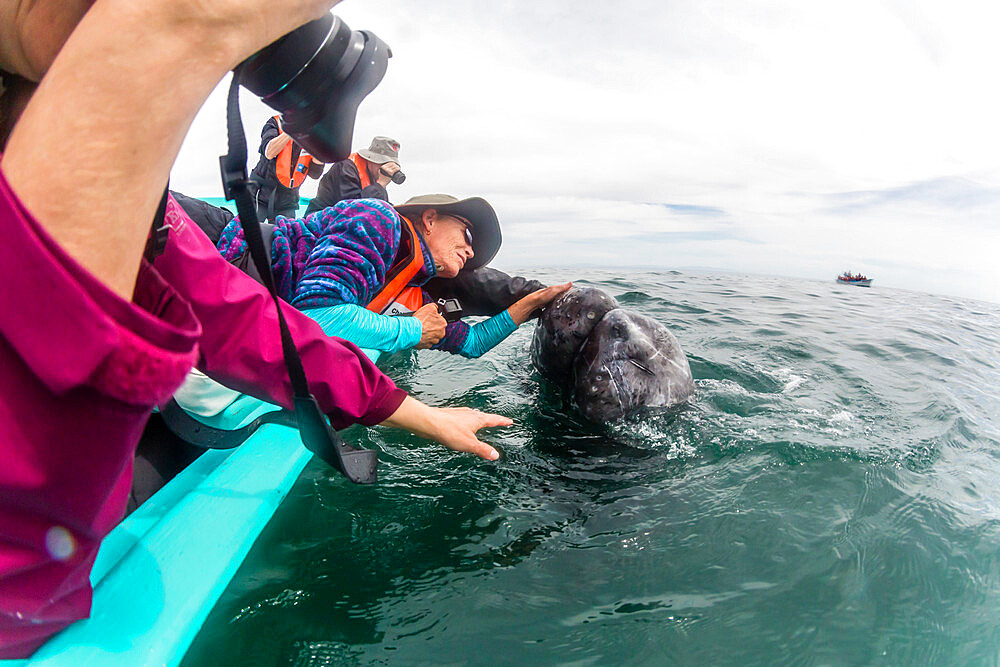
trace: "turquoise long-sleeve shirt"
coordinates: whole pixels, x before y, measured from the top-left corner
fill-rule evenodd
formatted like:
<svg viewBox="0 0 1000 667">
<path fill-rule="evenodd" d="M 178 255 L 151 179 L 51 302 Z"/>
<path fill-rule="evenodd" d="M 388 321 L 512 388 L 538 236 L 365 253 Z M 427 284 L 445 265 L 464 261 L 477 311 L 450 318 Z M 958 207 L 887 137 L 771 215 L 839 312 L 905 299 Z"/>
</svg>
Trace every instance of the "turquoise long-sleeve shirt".
<svg viewBox="0 0 1000 667">
<path fill-rule="evenodd" d="M 343 338 L 362 348 L 387 352 L 394 352 L 415 347 L 420 341 L 422 330 L 421 322 L 414 317 L 400 316 L 385 316 L 353 304 L 339 304 L 334 306 L 309 309 L 306 313 L 321 325 L 325 333 Z M 457 353 L 468 358 L 477 358 L 494 347 L 517 329 L 506 309 L 498 315 L 470 327 L 469 333 Z"/>
</svg>

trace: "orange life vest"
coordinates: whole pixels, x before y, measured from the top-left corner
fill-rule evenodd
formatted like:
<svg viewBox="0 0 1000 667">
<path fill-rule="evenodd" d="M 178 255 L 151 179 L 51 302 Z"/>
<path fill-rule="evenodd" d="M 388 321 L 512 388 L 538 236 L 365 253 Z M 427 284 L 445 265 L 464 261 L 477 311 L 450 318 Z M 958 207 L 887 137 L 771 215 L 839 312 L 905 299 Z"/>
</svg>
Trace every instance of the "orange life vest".
<svg viewBox="0 0 1000 667">
<path fill-rule="evenodd" d="M 275 171 L 279 183 L 286 188 L 293 189 L 299 188 L 305 180 L 313 160 L 312 156 L 293 141 L 289 141 L 276 157 Z M 281 124 L 279 115 L 274 117 L 278 124 L 279 131 L 281 131 Z M 293 155 L 298 152 L 297 158 Z"/>
<path fill-rule="evenodd" d="M 358 171 L 362 189 L 366 188 L 372 184 L 368 169 L 368 162 L 357 153 L 352 153 L 348 159 L 352 160 Z"/>
<path fill-rule="evenodd" d="M 412 223 L 405 216 L 400 216 L 402 225 L 399 251 L 396 259 L 386 276 L 385 285 L 368 304 L 367 308 L 374 312 L 387 315 L 404 315 L 413 313 L 423 305 L 423 296 L 420 287 L 408 285 L 424 266 L 424 258 L 422 248 Z"/>
</svg>

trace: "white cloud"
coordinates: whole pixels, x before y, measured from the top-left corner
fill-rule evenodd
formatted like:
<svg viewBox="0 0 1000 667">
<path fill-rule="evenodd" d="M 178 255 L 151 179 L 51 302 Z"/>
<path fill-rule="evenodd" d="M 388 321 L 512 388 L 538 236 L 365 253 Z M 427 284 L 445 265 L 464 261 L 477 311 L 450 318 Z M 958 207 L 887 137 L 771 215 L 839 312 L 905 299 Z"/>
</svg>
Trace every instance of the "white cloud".
<svg viewBox="0 0 1000 667">
<path fill-rule="evenodd" d="M 485 195 L 495 204 L 505 225 L 505 245 L 496 263 L 509 266 L 639 263 L 667 267 L 693 265 L 828 278 L 848 267 L 870 273 L 882 284 L 1000 300 L 1000 277 L 995 266 L 1000 240 L 992 230 L 1000 208 L 1000 98 L 994 82 L 1000 47 L 992 32 L 1000 19 L 1000 7 L 985 2 L 875 1 L 847 0 L 838 3 L 764 2 L 532 2 L 454 3 L 390 0 L 376 4 L 348 1 L 336 9 L 352 28 L 372 29 L 394 48 L 385 82 L 362 105 L 355 142 L 363 145 L 375 133 L 399 138 L 407 183 L 391 191 L 397 200 L 426 191 Z M 173 174 L 173 186 L 192 194 L 219 195 L 216 156 L 224 151 L 224 88 L 215 92 L 194 124 Z M 254 151 L 257 131 L 271 111 L 244 93 L 245 121 Z M 941 183 L 972 182 L 979 198 L 974 206 Z M 697 215 L 650 203 L 703 207 L 717 212 Z"/>
</svg>

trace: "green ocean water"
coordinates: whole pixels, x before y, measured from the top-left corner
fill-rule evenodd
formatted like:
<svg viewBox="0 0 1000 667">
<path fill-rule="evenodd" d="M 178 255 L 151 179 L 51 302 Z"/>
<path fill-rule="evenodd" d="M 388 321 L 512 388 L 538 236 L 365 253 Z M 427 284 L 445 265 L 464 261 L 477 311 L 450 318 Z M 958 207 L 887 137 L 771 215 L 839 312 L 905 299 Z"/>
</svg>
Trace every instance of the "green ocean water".
<svg viewBox="0 0 1000 667">
<path fill-rule="evenodd" d="M 187 655 L 184 665 L 471 664 L 996 664 L 1000 656 L 1000 305 L 887 289 L 840 286 L 831 282 L 677 272 L 628 274 L 589 271 L 525 274 L 603 288 L 627 306 L 670 326 L 688 355 L 699 392 L 687 407 L 654 411 L 604 428 L 586 423 L 531 368 L 527 352 L 533 327 L 527 325 L 478 361 L 430 351 L 397 355 L 380 364 L 399 384 L 430 404 L 467 405 L 511 416 L 517 424 L 482 436 L 504 452 L 499 463 L 480 462 L 388 429 L 349 429 L 347 438 L 380 449 L 380 483 L 373 487 L 351 486 L 315 460 L 309 465 L 219 602 Z"/>
</svg>

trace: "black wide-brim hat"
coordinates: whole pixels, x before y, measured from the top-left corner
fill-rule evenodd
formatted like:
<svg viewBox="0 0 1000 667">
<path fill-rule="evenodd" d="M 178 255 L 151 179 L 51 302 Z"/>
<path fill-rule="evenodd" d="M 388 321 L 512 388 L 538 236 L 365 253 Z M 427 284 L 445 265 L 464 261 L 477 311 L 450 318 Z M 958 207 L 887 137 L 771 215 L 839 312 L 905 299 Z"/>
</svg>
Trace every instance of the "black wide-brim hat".
<svg viewBox="0 0 1000 667">
<path fill-rule="evenodd" d="M 443 194 L 429 194 L 414 197 L 395 207 L 400 214 L 404 215 L 416 225 L 422 212 L 427 209 L 433 209 L 443 214 L 451 214 L 468 220 L 473 239 L 472 245 L 474 256 L 464 265 L 463 270 L 472 270 L 484 266 L 495 257 L 502 243 L 502 236 L 497 216 L 491 205 L 485 200 L 479 197 L 472 197 L 460 200 L 454 196 Z"/>
</svg>

